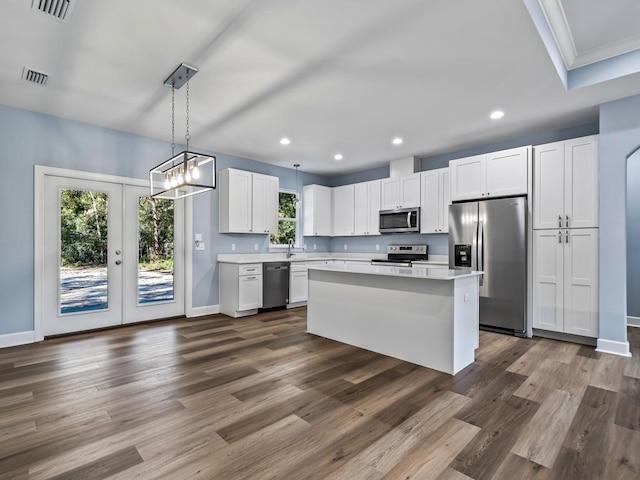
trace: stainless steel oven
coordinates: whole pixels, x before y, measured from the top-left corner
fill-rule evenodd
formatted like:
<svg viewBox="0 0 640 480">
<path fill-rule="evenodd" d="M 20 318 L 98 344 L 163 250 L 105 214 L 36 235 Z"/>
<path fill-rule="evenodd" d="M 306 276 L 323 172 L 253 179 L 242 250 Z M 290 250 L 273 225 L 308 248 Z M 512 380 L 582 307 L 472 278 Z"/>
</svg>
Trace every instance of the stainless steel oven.
<svg viewBox="0 0 640 480">
<path fill-rule="evenodd" d="M 420 207 L 413 207 L 411 208 L 406 208 L 390 210 L 381 210 L 379 213 L 379 229 L 380 233 L 397 233 L 420 232 Z"/>
</svg>

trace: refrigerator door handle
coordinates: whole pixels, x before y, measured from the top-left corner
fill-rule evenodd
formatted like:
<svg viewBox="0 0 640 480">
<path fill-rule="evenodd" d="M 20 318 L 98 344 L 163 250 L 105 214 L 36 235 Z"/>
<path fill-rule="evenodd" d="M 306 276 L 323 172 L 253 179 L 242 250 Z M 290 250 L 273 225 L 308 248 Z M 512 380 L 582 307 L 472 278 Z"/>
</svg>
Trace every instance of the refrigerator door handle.
<svg viewBox="0 0 640 480">
<path fill-rule="evenodd" d="M 483 221 L 478 221 L 477 240 L 477 270 L 482 272 L 483 268 Z M 484 285 L 483 284 L 483 280 L 484 274 L 480 278 L 480 286 Z"/>
</svg>

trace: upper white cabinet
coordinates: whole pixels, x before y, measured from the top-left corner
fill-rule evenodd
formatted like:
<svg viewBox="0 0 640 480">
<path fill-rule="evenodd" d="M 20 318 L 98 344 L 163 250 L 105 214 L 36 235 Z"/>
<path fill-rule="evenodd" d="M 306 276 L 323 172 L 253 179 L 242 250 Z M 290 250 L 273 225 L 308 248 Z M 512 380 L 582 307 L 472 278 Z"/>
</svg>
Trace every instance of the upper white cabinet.
<svg viewBox="0 0 640 480">
<path fill-rule="evenodd" d="M 354 185 L 355 207 L 355 235 L 379 235 L 379 212 L 381 204 L 381 182 L 377 180 L 375 181 L 365 182 L 359 183 Z"/>
<path fill-rule="evenodd" d="M 533 327 L 535 328 L 589 337 L 598 337 L 598 229 L 593 229 L 558 229 L 538 230 L 534 231 L 533 254 L 534 261 L 533 266 L 534 285 L 533 290 Z"/>
<path fill-rule="evenodd" d="M 416 207 L 420 206 L 420 173 L 397 177 L 393 177 L 381 180 L 381 209 L 384 210 L 401 208 Z"/>
<path fill-rule="evenodd" d="M 332 236 L 332 188 L 319 185 L 308 185 L 303 187 L 303 236 Z"/>
<path fill-rule="evenodd" d="M 219 172 L 218 176 L 219 190 L 219 233 L 276 233 L 278 220 L 278 200 L 279 178 L 235 169 L 226 169 Z"/>
<path fill-rule="evenodd" d="M 355 207 L 354 184 L 332 188 L 333 200 L 333 236 L 349 236 L 355 234 L 354 225 Z"/>
<path fill-rule="evenodd" d="M 513 149 L 454 160 L 449 162 L 451 197 L 452 201 L 500 197 L 524 194 L 528 194 L 529 164 L 529 157 L 530 147 L 520 147 Z"/>
<path fill-rule="evenodd" d="M 421 214 L 420 233 L 448 233 L 448 208 L 451 202 L 450 193 L 449 168 L 444 168 L 421 172 Z"/>
<path fill-rule="evenodd" d="M 257 174 L 253 174 L 252 216 L 252 229 L 253 233 L 277 233 L 278 227 L 279 181 L 278 177 Z"/>
<path fill-rule="evenodd" d="M 534 147 L 534 190 L 533 225 L 534 229 L 565 228 L 592 228 L 598 226 L 598 171 L 597 136 L 579 138 Z"/>
</svg>

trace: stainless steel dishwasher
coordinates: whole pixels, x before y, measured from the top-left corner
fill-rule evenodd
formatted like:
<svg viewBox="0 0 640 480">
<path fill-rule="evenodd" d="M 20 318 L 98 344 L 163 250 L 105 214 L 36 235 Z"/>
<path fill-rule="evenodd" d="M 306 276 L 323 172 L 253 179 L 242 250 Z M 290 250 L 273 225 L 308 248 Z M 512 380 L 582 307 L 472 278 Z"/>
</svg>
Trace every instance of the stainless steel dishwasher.
<svg viewBox="0 0 640 480">
<path fill-rule="evenodd" d="M 281 307 L 287 306 L 289 294 L 290 262 L 263 262 L 263 309 L 267 309 Z"/>
</svg>

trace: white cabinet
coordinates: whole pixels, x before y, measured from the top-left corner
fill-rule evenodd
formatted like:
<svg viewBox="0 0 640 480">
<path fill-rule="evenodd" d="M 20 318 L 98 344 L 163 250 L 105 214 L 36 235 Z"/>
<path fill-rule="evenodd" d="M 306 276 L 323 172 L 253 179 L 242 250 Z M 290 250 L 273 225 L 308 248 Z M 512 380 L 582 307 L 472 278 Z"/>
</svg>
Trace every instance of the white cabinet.
<svg viewBox="0 0 640 480">
<path fill-rule="evenodd" d="M 521 195 L 528 194 L 529 165 L 530 147 L 521 147 L 513 149 L 449 161 L 450 177 L 451 199 L 453 201 Z"/>
<path fill-rule="evenodd" d="M 234 317 L 240 317 L 257 313 L 258 309 L 262 307 L 263 291 L 262 263 L 248 264 L 239 264 L 219 263 L 219 270 L 220 300 L 220 309 L 221 313 Z"/>
<path fill-rule="evenodd" d="M 333 236 L 349 236 L 355 234 L 354 225 L 355 202 L 354 193 L 354 184 L 332 188 L 333 213 L 332 217 L 333 225 Z"/>
<path fill-rule="evenodd" d="M 278 225 L 278 200 L 279 178 L 235 169 L 226 169 L 219 172 L 218 177 L 219 199 L 219 233 L 276 233 Z"/>
<path fill-rule="evenodd" d="M 384 210 L 401 208 L 416 207 L 420 206 L 420 173 L 397 177 L 393 177 L 381 180 L 381 209 Z"/>
<path fill-rule="evenodd" d="M 597 136 L 591 136 L 534 147 L 534 170 L 533 225 L 534 229 L 565 228 L 593 228 L 598 226 L 598 171 Z"/>
<path fill-rule="evenodd" d="M 303 236 L 330 236 L 332 232 L 332 188 L 319 185 L 308 185 L 303 187 Z"/>
<path fill-rule="evenodd" d="M 289 295 L 289 303 L 293 304 L 301 302 L 306 302 L 308 297 L 308 265 L 305 263 L 300 263 L 296 262 L 291 264 Z"/>
<path fill-rule="evenodd" d="M 448 233 L 448 208 L 451 203 L 450 194 L 449 168 L 443 168 L 421 172 L 421 212 L 420 233 Z"/>
<path fill-rule="evenodd" d="M 257 174 L 253 174 L 252 217 L 252 233 L 277 233 L 278 229 L 279 179 L 275 177 Z"/>
<path fill-rule="evenodd" d="M 381 203 L 381 182 L 377 180 L 375 181 L 365 182 L 359 183 L 354 185 L 355 209 L 354 219 L 355 229 L 355 235 L 379 235 L 379 214 Z"/>
<path fill-rule="evenodd" d="M 553 230 L 535 230 L 534 235 L 533 256 L 534 260 L 533 273 L 534 278 L 533 297 L 533 327 L 541 329 L 589 337 L 598 337 L 598 229 L 555 229 Z"/>
</svg>

